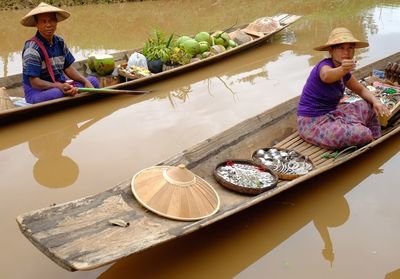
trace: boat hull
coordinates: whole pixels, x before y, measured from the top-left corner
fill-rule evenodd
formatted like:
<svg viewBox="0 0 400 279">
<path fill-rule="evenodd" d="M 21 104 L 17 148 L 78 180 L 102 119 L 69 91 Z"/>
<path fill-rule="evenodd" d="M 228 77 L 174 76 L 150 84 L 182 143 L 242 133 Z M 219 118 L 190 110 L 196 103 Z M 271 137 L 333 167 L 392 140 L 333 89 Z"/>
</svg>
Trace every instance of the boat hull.
<svg viewBox="0 0 400 279">
<path fill-rule="evenodd" d="M 199 61 L 173 68 L 163 72 L 117 84 L 107 86 L 107 88 L 118 89 L 131 90 L 146 86 L 162 80 L 186 73 L 196 69 L 202 67 L 215 63 L 238 53 L 268 42 L 273 36 L 286 28 L 301 18 L 302 16 L 285 14 L 280 14 L 273 17 L 281 23 L 281 27 L 272 32 L 259 37 L 255 37 L 253 40 L 221 53 Z M 82 93 L 72 97 L 65 97 L 32 105 L 1 111 L 0 112 L 0 124 L 3 124 L 25 119 L 71 106 L 75 105 L 79 105 L 83 103 L 101 98 L 98 93 Z M 5 87 L 9 96 L 23 97 L 22 80 L 22 75 L 16 75 L 0 79 L 0 87 Z M 120 65 L 126 63 L 132 53 L 141 51 L 138 49 L 134 49 L 113 54 L 116 65 Z M 78 71 L 85 74 L 88 72 L 86 60 L 74 63 L 74 66 Z M 244 25 L 227 31 L 227 33 L 236 29 L 243 29 L 248 25 Z"/>
<path fill-rule="evenodd" d="M 334 152 L 311 145 L 301 140 L 296 131 L 296 109 L 298 102 L 298 96 L 245 121 L 174 156 L 160 163 L 160 165 L 177 165 L 182 164 L 211 184 L 217 192 L 221 201 L 221 208 L 216 214 L 196 222 L 175 221 L 158 216 L 144 209 L 135 199 L 131 191 L 130 178 L 107 191 L 88 197 L 26 213 L 16 217 L 21 231 L 37 248 L 59 265 L 70 271 L 93 269 L 116 261 L 127 256 L 191 233 L 266 200 L 328 170 L 338 166 L 366 152 L 396 134 L 400 131 L 400 116 L 394 117 L 392 122 L 383 131 L 382 137 L 361 148 L 347 151 L 338 157 L 322 156 L 330 155 Z M 229 190 L 218 184 L 213 175 L 214 168 L 220 163 L 229 159 L 250 159 L 255 150 L 271 146 L 295 150 L 309 157 L 315 167 L 311 172 L 292 180 L 279 180 L 277 187 L 255 196 L 240 194 Z M 379 65 L 386 65 L 388 59 L 400 58 L 400 52 L 393 56 L 370 65 L 354 73 L 358 77 L 365 73 L 369 73 Z M 109 225 L 109 219 L 120 219 L 131 224 L 127 228 Z"/>
</svg>

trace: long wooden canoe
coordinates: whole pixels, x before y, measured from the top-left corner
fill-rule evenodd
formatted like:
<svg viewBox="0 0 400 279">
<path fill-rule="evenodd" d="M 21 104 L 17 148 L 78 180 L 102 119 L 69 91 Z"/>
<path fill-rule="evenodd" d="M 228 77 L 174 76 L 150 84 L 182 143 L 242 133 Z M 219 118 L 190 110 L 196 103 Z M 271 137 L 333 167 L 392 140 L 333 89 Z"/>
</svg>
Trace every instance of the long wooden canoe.
<svg viewBox="0 0 400 279">
<path fill-rule="evenodd" d="M 259 33 L 251 35 L 253 39 L 234 48 L 213 56 L 185 65 L 171 69 L 149 76 L 112 85 L 106 87 L 114 89 L 126 89 L 130 90 L 150 84 L 154 82 L 162 80 L 219 61 L 244 50 L 257 46 L 270 40 L 273 36 L 298 20 L 302 16 L 287 14 L 280 14 L 272 17 L 280 23 L 279 28 L 270 33 Z M 0 111 L 0 124 L 14 121 L 53 111 L 58 109 L 103 97 L 104 96 L 96 93 L 82 93 L 72 97 L 65 97 L 36 104 L 13 108 L 8 110 Z M 22 74 L 0 78 L 0 87 L 5 87 L 8 95 L 12 97 L 23 97 L 22 80 Z M 133 52 L 141 52 L 140 48 L 111 54 L 115 57 L 116 65 L 126 63 Z M 87 71 L 87 60 L 75 62 L 74 67 L 80 72 L 86 75 Z M 232 32 L 238 29 L 243 29 L 249 25 L 247 24 L 231 28 L 226 32 Z M 119 80 L 116 76 L 109 78 L 115 80 Z"/>
<path fill-rule="evenodd" d="M 211 138 L 160 163 L 160 165 L 172 165 L 185 164 L 188 168 L 211 184 L 217 192 L 221 201 L 221 208 L 216 214 L 199 221 L 191 222 L 173 221 L 154 214 L 140 206 L 131 191 L 130 178 L 115 187 L 92 196 L 26 213 L 16 217 L 21 231 L 37 248 L 59 265 L 70 271 L 94 269 L 135 253 L 188 234 L 218 221 L 263 201 L 362 154 L 400 131 L 400 115 L 393 116 L 391 124 L 384 128 L 382 137 L 356 150 L 351 150 L 338 158 L 320 155 L 334 153 L 309 144 L 300 139 L 296 131 L 296 109 L 298 101 L 296 97 L 245 121 Z M 277 187 L 256 196 L 243 195 L 229 190 L 218 184 L 213 177 L 213 170 L 220 163 L 229 159 L 250 159 L 253 152 L 258 149 L 271 146 L 293 149 L 309 157 L 315 166 L 314 170 L 291 181 L 280 180 Z M 371 74 L 372 69 L 382 69 L 388 62 L 400 59 L 400 52 L 396 54 L 365 67 L 354 73 L 357 78 Z M 118 218 L 130 223 L 128 227 L 110 226 L 109 220 Z"/>
</svg>

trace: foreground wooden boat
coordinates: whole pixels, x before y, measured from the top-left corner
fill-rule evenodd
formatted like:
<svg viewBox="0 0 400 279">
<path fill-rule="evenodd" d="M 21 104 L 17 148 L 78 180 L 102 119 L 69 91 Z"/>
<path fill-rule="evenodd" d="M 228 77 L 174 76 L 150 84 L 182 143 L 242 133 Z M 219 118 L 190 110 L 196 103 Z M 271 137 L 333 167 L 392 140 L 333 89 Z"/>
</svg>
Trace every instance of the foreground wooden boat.
<svg viewBox="0 0 400 279">
<path fill-rule="evenodd" d="M 296 132 L 296 110 L 298 97 L 234 126 L 220 134 L 176 155 L 160 164 L 169 165 L 185 164 L 188 168 L 211 184 L 218 193 L 221 201 L 221 208 L 216 214 L 196 222 L 173 221 L 154 214 L 141 207 L 131 192 L 130 179 L 109 190 L 92 196 L 23 214 L 16 218 L 21 231 L 37 248 L 59 265 L 70 271 L 94 269 L 130 255 L 193 232 L 254 205 L 362 154 L 400 131 L 400 114 L 393 117 L 389 125 L 384 128 L 382 137 L 359 149 L 351 150 L 336 159 L 321 155 L 332 154 L 333 152 L 309 144 L 301 140 Z M 309 157 L 315 166 L 314 170 L 305 175 L 290 181 L 279 180 L 277 187 L 256 196 L 243 195 L 226 189 L 218 184 L 213 177 L 213 170 L 219 163 L 228 159 L 250 159 L 254 150 L 271 146 L 293 149 Z M 394 55 L 363 68 L 355 73 L 358 78 L 370 74 L 372 69 L 378 69 L 386 66 L 387 61 L 400 58 L 400 52 Z M 128 227 L 110 226 L 109 220 L 118 218 L 130 223 Z"/>
<path fill-rule="evenodd" d="M 301 16 L 286 14 L 280 14 L 272 17 L 280 23 L 280 27 L 270 33 L 258 33 L 252 34 L 253 40 L 221 53 L 195 62 L 174 68 L 149 76 L 121 83 L 120 84 L 118 76 L 113 76 L 109 77 L 105 84 L 114 84 L 106 87 L 116 89 L 126 89 L 130 90 L 151 84 L 154 82 L 162 80 L 219 61 L 244 50 L 254 47 L 271 39 L 273 35 L 281 31 L 302 17 Z M 58 109 L 96 99 L 105 96 L 95 93 L 82 93 L 74 97 L 66 97 L 36 104 L 13 108 L 8 110 L 0 111 L 0 124 L 27 118 L 39 114 L 50 112 Z M 10 97 L 23 97 L 22 80 L 22 74 L 0 78 L 0 87 L 6 87 L 7 93 Z M 112 54 L 116 60 L 116 65 L 120 65 L 126 63 L 132 53 L 141 51 L 139 48 Z M 87 60 L 75 62 L 74 67 L 83 74 L 87 74 Z M 247 24 L 237 27 L 233 27 L 226 32 L 231 32 L 238 29 L 243 29 L 249 25 Z"/>
</svg>

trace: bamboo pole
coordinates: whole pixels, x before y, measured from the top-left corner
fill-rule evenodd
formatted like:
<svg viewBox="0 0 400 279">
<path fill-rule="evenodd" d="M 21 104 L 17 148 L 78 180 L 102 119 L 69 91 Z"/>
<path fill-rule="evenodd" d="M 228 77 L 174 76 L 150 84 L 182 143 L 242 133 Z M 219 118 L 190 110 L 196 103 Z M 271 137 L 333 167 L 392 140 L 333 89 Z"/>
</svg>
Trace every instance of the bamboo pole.
<svg viewBox="0 0 400 279">
<path fill-rule="evenodd" d="M 87 92 L 105 94 L 132 94 L 136 95 L 149 93 L 150 91 L 131 90 L 118 89 L 102 88 L 78 88 L 78 92 Z"/>
</svg>

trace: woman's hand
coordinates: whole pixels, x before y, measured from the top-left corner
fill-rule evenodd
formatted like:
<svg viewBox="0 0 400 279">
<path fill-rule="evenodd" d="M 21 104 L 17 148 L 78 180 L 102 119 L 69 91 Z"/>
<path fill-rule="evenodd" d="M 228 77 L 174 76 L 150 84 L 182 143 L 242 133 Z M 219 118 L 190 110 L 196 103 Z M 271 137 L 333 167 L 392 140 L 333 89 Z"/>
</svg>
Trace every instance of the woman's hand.
<svg viewBox="0 0 400 279">
<path fill-rule="evenodd" d="M 378 117 L 381 116 L 387 116 L 387 118 L 391 114 L 388 108 L 381 102 L 377 99 L 375 98 L 374 102 L 373 103 L 373 108 L 375 112 Z"/>
<path fill-rule="evenodd" d="M 343 59 L 340 67 L 341 67 L 344 72 L 344 73 L 348 73 L 354 70 L 356 66 L 356 62 L 352 59 Z"/>
</svg>

